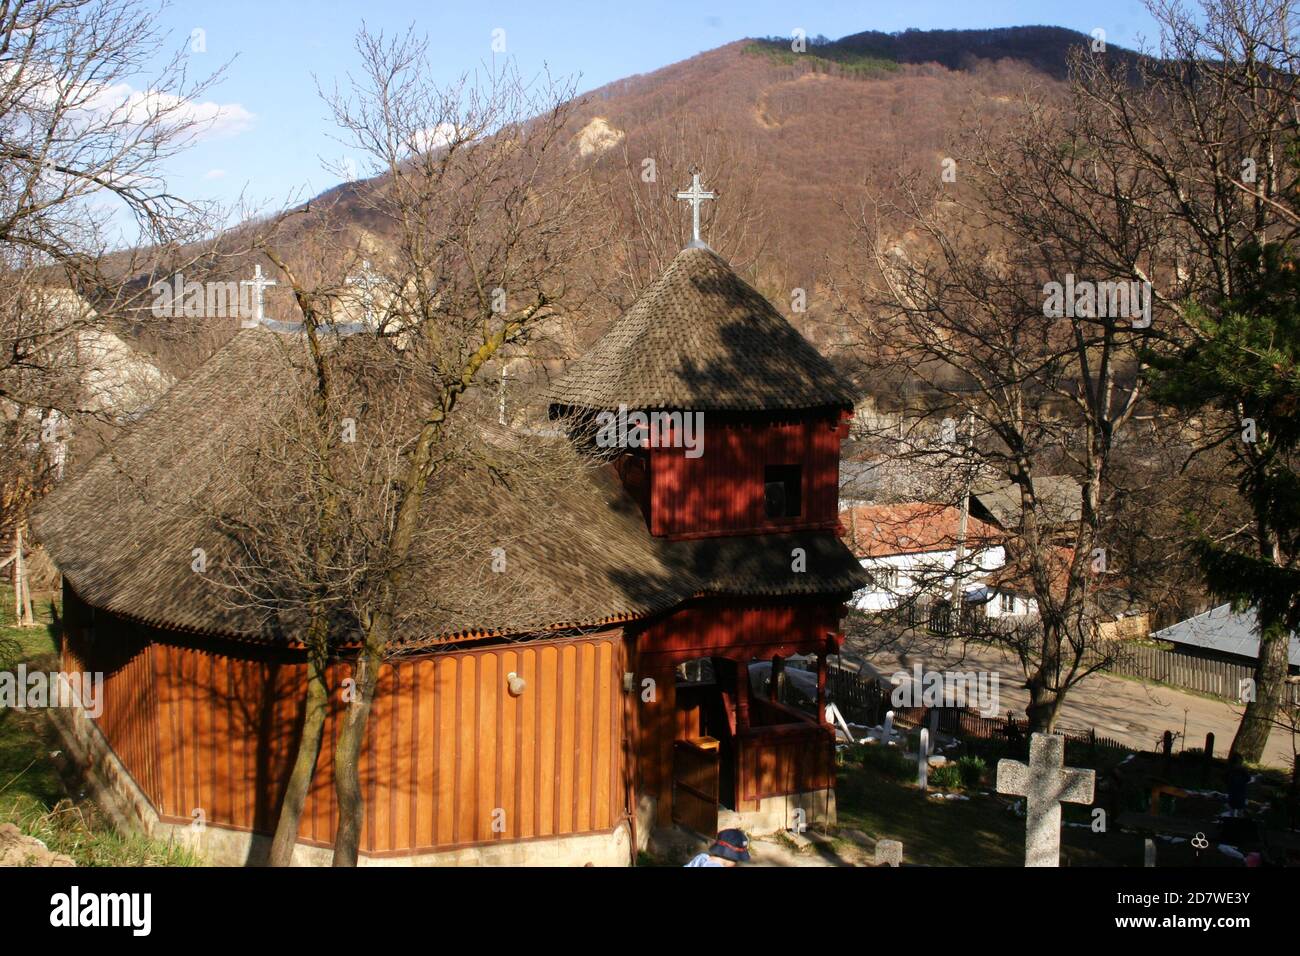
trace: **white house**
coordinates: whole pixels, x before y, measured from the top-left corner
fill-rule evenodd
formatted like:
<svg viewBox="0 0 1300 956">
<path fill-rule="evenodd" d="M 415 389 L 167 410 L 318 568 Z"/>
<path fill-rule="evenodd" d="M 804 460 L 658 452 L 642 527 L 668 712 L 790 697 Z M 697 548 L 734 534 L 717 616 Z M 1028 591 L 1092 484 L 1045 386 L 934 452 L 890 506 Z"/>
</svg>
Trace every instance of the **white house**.
<svg viewBox="0 0 1300 956">
<path fill-rule="evenodd" d="M 970 595 L 970 599 L 983 602 L 985 617 L 1006 619 L 1037 616 L 1038 608 L 1032 577 L 1027 565 L 1013 563 L 1002 566 L 989 576 L 981 589 Z M 1054 547 L 1048 554 L 1048 571 L 1053 596 L 1059 600 L 1064 598 L 1069 570 L 1074 558 L 1074 549 L 1066 547 Z"/>
<path fill-rule="evenodd" d="M 913 501 L 905 504 L 865 505 L 849 508 L 840 514 L 847 544 L 870 575 L 873 583 L 854 594 L 852 601 L 857 609 L 868 612 L 894 609 L 906 600 L 923 593 L 950 595 L 956 573 L 961 575 L 963 592 L 978 592 L 988 574 L 1006 563 L 1001 531 L 977 518 L 967 517 L 960 572 L 956 570 L 961 515 L 955 506 Z"/>
</svg>

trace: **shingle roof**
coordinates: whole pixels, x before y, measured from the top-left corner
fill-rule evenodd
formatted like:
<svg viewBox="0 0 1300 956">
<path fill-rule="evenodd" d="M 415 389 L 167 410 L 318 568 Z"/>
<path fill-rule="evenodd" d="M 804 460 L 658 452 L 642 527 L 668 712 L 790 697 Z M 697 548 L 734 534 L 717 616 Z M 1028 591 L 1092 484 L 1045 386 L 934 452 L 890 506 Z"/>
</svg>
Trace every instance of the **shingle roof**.
<svg viewBox="0 0 1300 956">
<path fill-rule="evenodd" d="M 1226 604 L 1153 633 L 1151 638 L 1176 644 L 1194 646 L 1254 660 L 1258 658 L 1259 652 L 1258 618 L 1253 608 L 1237 614 Z M 1300 637 L 1292 635 L 1289 645 L 1288 658 L 1291 666 L 1300 666 Z"/>
<path fill-rule="evenodd" d="M 1081 512 L 1081 491 L 1079 483 L 1071 476 L 1044 476 L 1033 479 L 1033 487 L 1044 519 L 1050 527 L 1063 527 L 1078 523 Z M 1022 509 L 1020 486 L 1012 481 L 992 487 L 976 490 L 973 495 L 974 501 L 1002 528 L 1011 531 L 1019 529 Z"/>
<path fill-rule="evenodd" d="M 841 523 L 846 529 L 846 540 L 851 551 L 861 558 L 955 550 L 959 531 L 960 513 L 956 507 L 937 503 L 909 502 L 909 503 L 855 506 L 842 512 Z M 999 529 L 976 518 L 968 516 L 965 543 L 966 548 L 979 548 L 993 546 L 1002 540 L 1003 534 Z"/>
<path fill-rule="evenodd" d="M 240 494 L 239 484 L 223 479 L 222 456 L 241 431 L 265 420 L 300 339 L 260 328 L 243 331 L 192 376 L 173 387 L 143 419 L 42 503 L 33 529 L 78 595 L 89 604 L 159 626 L 261 641 L 283 639 L 260 614 L 231 604 L 211 576 L 191 570 L 192 549 L 204 546 L 209 569 L 222 566 L 224 538 L 207 524 L 226 496 Z M 446 495 L 454 496 L 454 508 L 490 530 L 493 541 L 509 542 L 509 574 L 528 600 L 451 612 L 411 642 L 606 624 L 661 612 L 699 593 L 775 594 L 840 593 L 859 587 L 857 564 L 833 534 L 790 534 L 672 543 L 650 536 L 639 509 L 607 467 L 586 469 L 521 496 L 483 493 L 490 476 L 469 467 L 436 504 L 447 508 Z M 427 587 L 456 587 L 449 575 L 477 571 L 439 568 L 426 574 Z M 806 548 L 807 572 L 791 572 L 791 549 Z M 555 508 L 533 508 L 537 500 L 555 501 Z"/>
<path fill-rule="evenodd" d="M 809 342 L 757 291 L 747 284 L 712 250 L 695 247 L 681 251 L 663 274 L 549 390 L 550 400 L 559 407 L 594 410 L 617 409 L 621 403 L 633 409 L 670 409 L 730 411 L 788 410 L 831 406 L 851 408 L 855 399 L 853 388 Z"/>
</svg>

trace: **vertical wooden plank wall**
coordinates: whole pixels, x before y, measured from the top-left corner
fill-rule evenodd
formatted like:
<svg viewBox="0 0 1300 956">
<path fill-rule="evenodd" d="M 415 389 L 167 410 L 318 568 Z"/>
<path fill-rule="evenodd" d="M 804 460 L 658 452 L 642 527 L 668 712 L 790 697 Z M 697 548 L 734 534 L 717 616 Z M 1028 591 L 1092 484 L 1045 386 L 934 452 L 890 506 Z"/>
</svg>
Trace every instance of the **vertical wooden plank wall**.
<svg viewBox="0 0 1300 956">
<path fill-rule="evenodd" d="M 655 535 L 682 537 L 717 535 L 756 531 L 776 531 L 815 527 L 833 528 L 838 520 L 838 475 L 841 441 L 846 435 L 836 412 L 804 420 L 735 419 L 705 415 L 703 452 L 698 458 L 686 458 L 684 448 L 651 448 L 651 532 Z M 803 476 L 802 498 L 803 514 L 799 519 L 769 520 L 765 514 L 764 473 L 766 465 L 801 464 Z"/>
<path fill-rule="evenodd" d="M 422 852 L 481 843 L 609 831 L 625 814 L 623 674 L 626 654 L 621 630 L 580 639 L 510 645 L 410 659 L 385 668 L 372 714 L 360 774 L 366 806 L 361 849 L 376 855 Z M 104 712 L 97 724 L 160 814 L 172 822 L 188 822 L 199 809 L 209 825 L 271 833 L 287 779 L 301 722 L 298 698 L 304 667 L 297 661 L 240 658 L 184 646 L 115 639 L 110 645 L 99 634 L 91 661 L 83 660 L 83 642 L 65 642 L 65 669 L 105 669 Z M 334 700 L 313 788 L 304 810 L 299 838 L 315 845 L 330 844 L 336 815 L 331 764 L 342 701 Z M 519 697 L 508 694 L 506 674 L 515 672 L 527 683 Z M 331 686 L 339 686 L 348 669 L 338 665 L 331 674 Z M 115 648 L 111 659 L 101 648 Z"/>
</svg>

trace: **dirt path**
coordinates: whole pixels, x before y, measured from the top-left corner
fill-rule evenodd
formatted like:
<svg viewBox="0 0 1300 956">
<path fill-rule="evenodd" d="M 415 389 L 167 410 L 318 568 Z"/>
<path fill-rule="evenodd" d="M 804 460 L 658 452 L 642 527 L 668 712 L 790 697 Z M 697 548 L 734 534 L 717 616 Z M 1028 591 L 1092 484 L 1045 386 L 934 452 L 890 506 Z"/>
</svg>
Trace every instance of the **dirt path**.
<svg viewBox="0 0 1300 956">
<path fill-rule="evenodd" d="M 1095 727 L 1099 735 L 1111 737 L 1143 750 L 1153 750 L 1166 729 L 1175 733 L 1175 750 L 1204 747 L 1206 732 L 1214 732 L 1216 754 L 1226 755 L 1240 720 L 1241 706 L 1127 678 L 1120 678 L 1097 672 L 1069 691 L 1059 722 L 1062 727 L 1085 730 Z M 905 654 L 874 654 L 865 660 L 871 670 L 886 677 L 898 670 L 911 670 L 916 662 L 929 669 L 984 670 L 999 674 L 1000 711 L 1004 716 L 1008 708 L 1022 715 L 1029 698 L 1019 664 L 1011 654 L 992 648 L 974 648 L 962 658 L 914 646 Z M 1291 735 L 1275 727 L 1264 756 L 1264 764 L 1287 768 L 1292 767 L 1295 754 Z M 844 657 L 851 657 L 851 649 L 846 646 Z"/>
</svg>

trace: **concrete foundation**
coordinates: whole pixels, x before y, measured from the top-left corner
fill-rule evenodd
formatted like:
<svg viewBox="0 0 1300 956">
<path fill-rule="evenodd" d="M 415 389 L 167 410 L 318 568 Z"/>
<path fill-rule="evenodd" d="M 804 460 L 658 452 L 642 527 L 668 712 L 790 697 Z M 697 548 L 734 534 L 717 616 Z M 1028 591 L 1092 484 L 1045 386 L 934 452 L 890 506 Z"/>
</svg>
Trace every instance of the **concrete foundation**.
<svg viewBox="0 0 1300 956">
<path fill-rule="evenodd" d="M 719 829 L 734 828 L 742 829 L 751 836 L 768 834 L 795 828 L 797 823 L 801 823 L 806 827 L 833 825 L 837 822 L 836 802 L 834 788 L 760 799 L 758 809 L 741 811 L 720 810 L 718 824 Z"/>
</svg>

